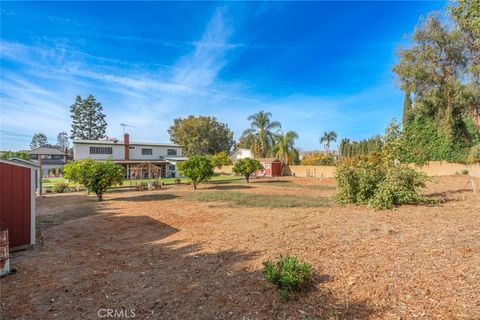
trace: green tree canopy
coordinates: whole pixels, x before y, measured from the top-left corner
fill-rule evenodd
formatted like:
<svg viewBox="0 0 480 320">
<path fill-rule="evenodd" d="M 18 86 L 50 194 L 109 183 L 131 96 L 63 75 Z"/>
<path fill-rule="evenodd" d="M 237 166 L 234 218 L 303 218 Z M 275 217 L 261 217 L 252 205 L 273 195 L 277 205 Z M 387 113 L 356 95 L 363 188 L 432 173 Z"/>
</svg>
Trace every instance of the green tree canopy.
<svg viewBox="0 0 480 320">
<path fill-rule="evenodd" d="M 183 175 L 191 179 L 194 189 L 197 189 L 197 185 L 201 183 L 209 180 L 214 174 L 213 170 L 213 166 L 211 161 L 209 157 L 205 156 L 192 156 L 187 160 L 179 163 L 178 168 Z"/>
<path fill-rule="evenodd" d="M 44 146 L 48 145 L 48 140 L 45 134 L 41 133 L 35 133 L 30 144 L 30 148 L 33 149 Z"/>
<path fill-rule="evenodd" d="M 212 155 L 222 151 L 228 152 L 234 144 L 233 136 L 233 132 L 229 129 L 227 124 L 221 123 L 214 117 L 206 116 L 196 116 L 190 115 L 187 119 L 179 118 L 175 119 L 173 125 L 169 128 L 168 132 L 170 136 L 170 140 L 175 143 L 182 145 L 187 156 L 198 155 Z"/>
<path fill-rule="evenodd" d="M 418 162 L 432 160 L 465 161 L 468 151 L 473 144 L 478 143 L 475 139 L 479 123 L 475 126 L 470 125 L 478 115 L 480 100 L 480 92 L 475 82 L 474 71 L 477 51 L 472 55 L 470 42 L 472 30 L 471 20 L 466 21 L 464 17 L 471 17 L 473 4 L 467 1 L 460 1 L 458 7 L 452 7 L 453 15 L 456 20 L 450 21 L 446 18 L 434 13 L 420 23 L 413 34 L 410 46 L 400 48 L 398 52 L 400 60 L 394 69 L 403 91 L 413 94 L 414 106 L 404 128 L 405 151 L 404 160 Z"/>
<path fill-rule="evenodd" d="M 105 116 L 102 105 L 90 94 L 86 99 L 83 99 L 78 95 L 74 104 L 70 107 L 72 123 L 71 134 L 71 139 L 78 139 L 97 140 L 105 138 L 107 124 L 105 120 Z"/>
<path fill-rule="evenodd" d="M 402 122 L 404 128 L 408 126 L 411 123 L 413 115 L 411 95 L 410 91 L 406 88 L 405 92 L 403 109 Z"/>
<path fill-rule="evenodd" d="M 225 151 L 221 151 L 213 156 L 211 158 L 212 165 L 215 167 L 220 168 L 223 166 L 227 166 L 232 164 L 232 162 L 229 154 Z"/>
<path fill-rule="evenodd" d="M 263 167 L 259 161 L 255 159 L 249 158 L 239 159 L 234 165 L 233 170 L 233 172 L 245 176 L 247 183 L 249 183 L 249 179 L 251 175 L 259 170 L 263 170 Z"/>
<path fill-rule="evenodd" d="M 269 112 L 264 112 L 263 110 L 251 115 L 246 119 L 251 122 L 250 128 L 244 131 L 240 140 L 246 147 L 251 149 L 256 157 L 260 157 L 262 158 L 274 154 L 273 148 L 275 141 L 275 135 L 277 130 L 281 129 L 281 124 L 277 121 L 271 121 L 272 114 Z"/>
<path fill-rule="evenodd" d="M 363 140 L 357 141 L 352 141 L 346 138 L 342 139 L 339 145 L 339 151 L 340 157 L 346 157 L 367 156 L 371 154 L 371 153 L 375 153 L 380 152 L 383 143 L 381 135 L 378 135 L 371 138 Z"/>
<path fill-rule="evenodd" d="M 1 159 L 5 159 L 18 158 L 26 160 L 30 160 L 30 158 L 27 152 L 25 151 L 3 151 L 1 152 L 0 153 L 0 157 Z"/>
<path fill-rule="evenodd" d="M 97 161 L 89 159 L 79 161 L 71 162 L 64 167 L 64 176 L 65 178 L 83 185 L 88 193 L 95 193 L 99 201 L 102 201 L 104 192 L 109 188 L 117 184 L 121 185 L 123 183 L 124 173 L 124 168 L 110 160 L 104 161 Z"/>
</svg>

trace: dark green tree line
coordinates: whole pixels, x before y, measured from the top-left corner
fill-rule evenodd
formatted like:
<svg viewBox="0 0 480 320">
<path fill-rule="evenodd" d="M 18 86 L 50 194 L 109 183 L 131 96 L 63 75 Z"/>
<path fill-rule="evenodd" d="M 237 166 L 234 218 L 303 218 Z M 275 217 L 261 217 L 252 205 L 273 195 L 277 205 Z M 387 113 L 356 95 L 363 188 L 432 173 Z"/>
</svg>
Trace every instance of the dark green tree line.
<svg viewBox="0 0 480 320">
<path fill-rule="evenodd" d="M 380 152 L 382 145 L 382 137 L 378 135 L 371 138 L 363 140 L 357 141 L 350 141 L 350 139 L 345 138 L 341 140 L 339 147 L 339 153 L 341 157 L 354 157 L 362 155 L 367 156 L 372 153 L 376 152 Z"/>
</svg>

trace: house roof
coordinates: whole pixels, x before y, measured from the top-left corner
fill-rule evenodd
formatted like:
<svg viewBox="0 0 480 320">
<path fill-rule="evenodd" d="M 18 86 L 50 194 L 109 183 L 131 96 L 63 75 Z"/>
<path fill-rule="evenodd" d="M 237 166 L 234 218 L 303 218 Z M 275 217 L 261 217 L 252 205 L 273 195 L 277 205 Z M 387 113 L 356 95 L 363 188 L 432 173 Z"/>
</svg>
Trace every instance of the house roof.
<svg viewBox="0 0 480 320">
<path fill-rule="evenodd" d="M 254 158 L 260 162 L 270 163 L 273 162 L 280 162 L 280 160 L 276 158 Z"/>
<path fill-rule="evenodd" d="M 31 150 L 27 152 L 28 154 L 33 155 L 65 155 L 65 153 L 58 149 L 57 148 L 49 147 L 42 146 Z"/>
<path fill-rule="evenodd" d="M 124 141 L 120 141 L 114 142 L 116 141 L 100 140 L 73 140 L 73 144 L 90 144 L 111 145 L 124 145 Z M 182 147 L 181 145 L 170 143 L 160 143 L 140 142 L 130 142 L 129 145 L 132 146 L 159 146 Z"/>
</svg>

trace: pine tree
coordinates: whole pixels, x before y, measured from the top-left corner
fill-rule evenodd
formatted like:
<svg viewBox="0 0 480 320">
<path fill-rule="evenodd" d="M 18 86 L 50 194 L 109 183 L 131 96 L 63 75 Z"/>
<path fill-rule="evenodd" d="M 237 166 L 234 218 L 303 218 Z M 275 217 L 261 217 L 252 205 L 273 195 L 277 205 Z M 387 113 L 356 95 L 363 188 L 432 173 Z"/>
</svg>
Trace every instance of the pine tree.
<svg viewBox="0 0 480 320">
<path fill-rule="evenodd" d="M 105 120 L 105 114 L 103 114 L 103 109 L 101 103 L 97 102 L 95 98 L 90 94 L 86 99 L 83 99 L 78 95 L 75 102 L 70 108 L 71 112 L 72 123 L 71 136 L 72 139 L 77 139 L 98 140 L 104 138 L 105 136 L 107 124 Z"/>
<path fill-rule="evenodd" d="M 45 146 L 49 143 L 48 142 L 46 135 L 42 133 L 35 133 L 30 144 L 30 148 L 33 149 L 40 147 Z"/>
<path fill-rule="evenodd" d="M 411 94 L 409 90 L 406 90 L 405 93 L 403 108 L 403 113 L 402 120 L 403 128 L 406 128 L 411 122 L 413 114 L 412 109 L 412 105 Z"/>
</svg>

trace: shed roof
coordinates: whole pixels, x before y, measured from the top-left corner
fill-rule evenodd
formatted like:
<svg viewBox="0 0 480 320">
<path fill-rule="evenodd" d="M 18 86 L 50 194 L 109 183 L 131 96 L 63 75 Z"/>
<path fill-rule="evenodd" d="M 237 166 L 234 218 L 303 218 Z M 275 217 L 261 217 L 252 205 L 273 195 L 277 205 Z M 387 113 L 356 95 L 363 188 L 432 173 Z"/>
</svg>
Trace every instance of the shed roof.
<svg viewBox="0 0 480 320">
<path fill-rule="evenodd" d="M 258 160 L 260 162 L 270 163 L 273 162 L 280 162 L 280 160 L 276 158 L 256 158 L 256 160 Z"/>
<path fill-rule="evenodd" d="M 49 147 L 42 146 L 31 150 L 27 152 L 28 154 L 35 155 L 65 155 L 65 153 L 58 149 L 57 148 Z"/>
<path fill-rule="evenodd" d="M 9 159 L 0 159 L 0 162 L 13 165 L 18 165 L 24 167 L 33 167 L 35 168 L 39 166 L 33 162 L 19 158 L 11 158 Z"/>
</svg>

